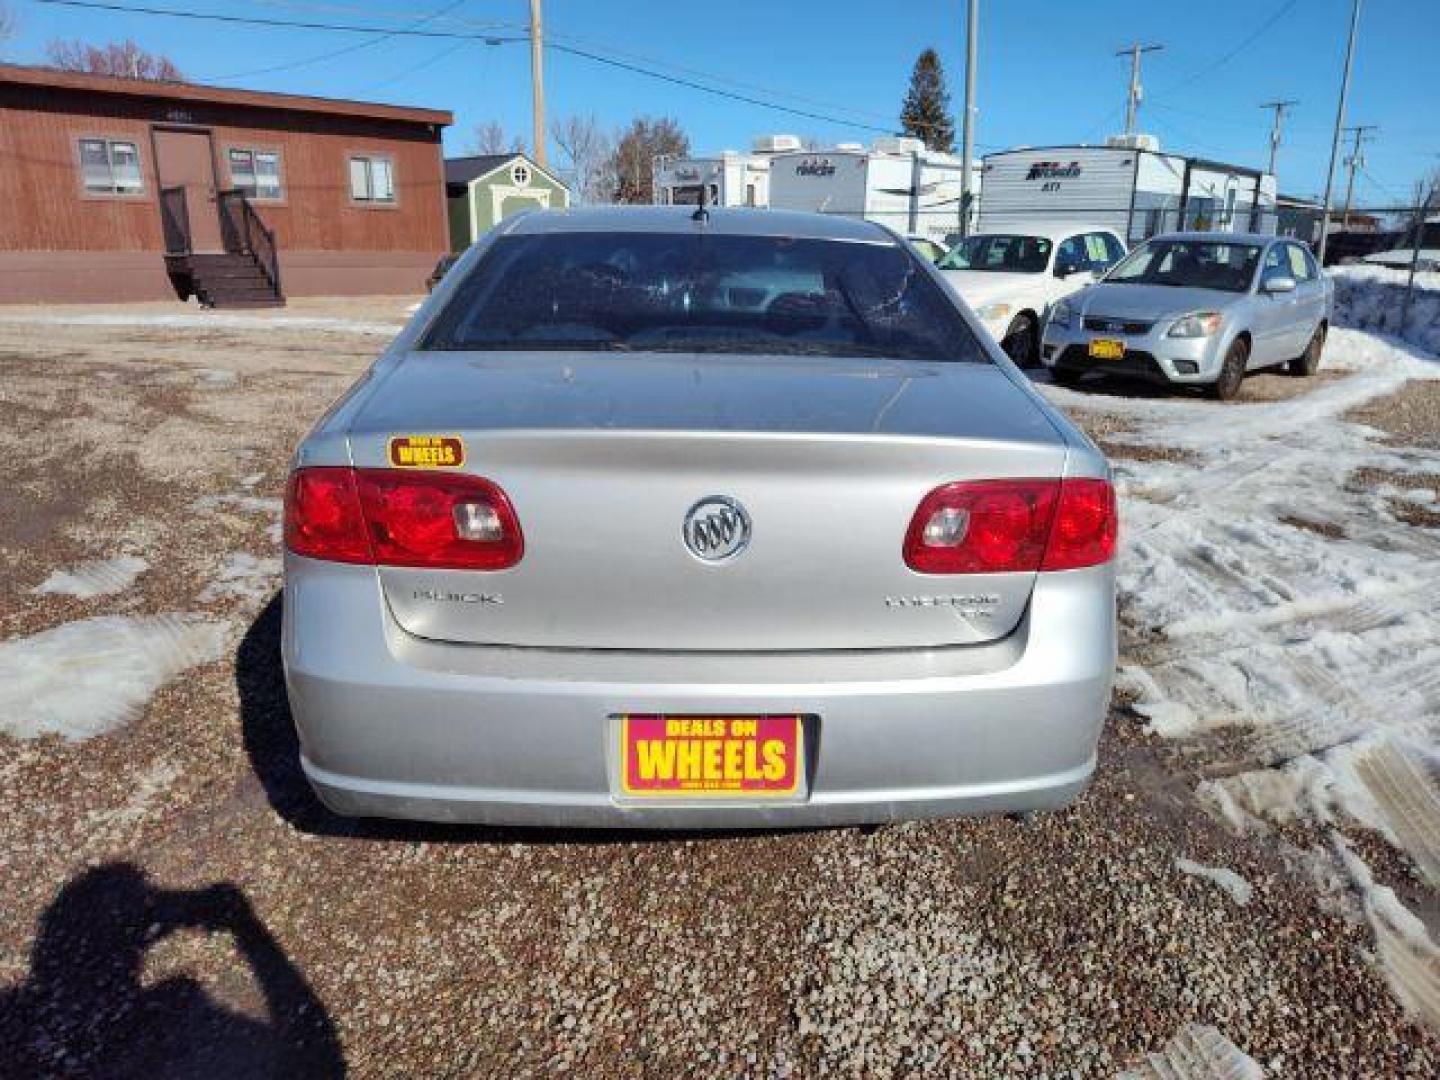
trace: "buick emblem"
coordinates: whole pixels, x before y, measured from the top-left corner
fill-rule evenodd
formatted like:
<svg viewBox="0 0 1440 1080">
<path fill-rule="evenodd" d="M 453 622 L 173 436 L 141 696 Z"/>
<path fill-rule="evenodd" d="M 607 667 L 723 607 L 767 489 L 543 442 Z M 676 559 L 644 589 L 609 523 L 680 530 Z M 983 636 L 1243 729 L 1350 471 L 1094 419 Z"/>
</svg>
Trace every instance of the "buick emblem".
<svg viewBox="0 0 1440 1080">
<path fill-rule="evenodd" d="M 737 500 L 723 496 L 711 496 L 701 500 L 691 507 L 684 519 L 683 537 L 687 547 L 699 559 L 709 562 L 720 562 L 734 557 L 744 550 L 750 539 L 751 523 L 747 513 Z"/>
</svg>

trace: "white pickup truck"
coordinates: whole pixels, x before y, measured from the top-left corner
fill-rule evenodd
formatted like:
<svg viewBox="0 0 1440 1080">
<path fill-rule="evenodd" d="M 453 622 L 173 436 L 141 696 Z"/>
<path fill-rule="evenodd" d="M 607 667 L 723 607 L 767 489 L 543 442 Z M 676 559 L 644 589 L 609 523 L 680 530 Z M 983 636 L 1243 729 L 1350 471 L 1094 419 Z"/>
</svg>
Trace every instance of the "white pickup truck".
<svg viewBox="0 0 1440 1080">
<path fill-rule="evenodd" d="M 1056 225 L 1030 223 L 1006 231 L 976 234 L 959 241 L 936 265 L 1014 362 L 1023 367 L 1037 363 L 1042 329 L 1052 305 L 1089 284 L 1123 257 L 1126 249 L 1120 237 L 1111 229 L 1072 223 Z"/>
</svg>

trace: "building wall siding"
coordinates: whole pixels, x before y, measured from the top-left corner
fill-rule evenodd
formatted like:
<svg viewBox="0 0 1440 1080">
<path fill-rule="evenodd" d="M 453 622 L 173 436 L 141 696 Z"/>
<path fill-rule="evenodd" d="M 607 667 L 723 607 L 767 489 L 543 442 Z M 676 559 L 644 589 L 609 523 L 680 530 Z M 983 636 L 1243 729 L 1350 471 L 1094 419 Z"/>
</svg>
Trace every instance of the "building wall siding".
<svg viewBox="0 0 1440 1080">
<path fill-rule="evenodd" d="M 425 252 L 437 256 L 448 248 L 439 129 L 433 125 L 227 104 L 187 103 L 88 91 L 0 84 L 0 188 L 10 197 L 6 214 L 0 215 L 0 251 L 163 251 L 152 127 L 170 125 L 206 129 L 212 133 L 218 187 L 232 187 L 226 151 L 232 146 L 279 150 L 284 192 L 280 202 L 257 201 L 256 209 L 276 234 L 281 253 L 304 251 Z M 89 136 L 129 140 L 139 148 L 145 190 L 138 196 L 89 195 L 83 190 L 78 157 L 78 139 Z M 347 165 L 351 153 L 384 154 L 393 160 L 397 202 L 392 206 L 368 206 L 351 201 Z M 190 206 L 190 213 L 216 212 L 211 208 Z"/>
</svg>

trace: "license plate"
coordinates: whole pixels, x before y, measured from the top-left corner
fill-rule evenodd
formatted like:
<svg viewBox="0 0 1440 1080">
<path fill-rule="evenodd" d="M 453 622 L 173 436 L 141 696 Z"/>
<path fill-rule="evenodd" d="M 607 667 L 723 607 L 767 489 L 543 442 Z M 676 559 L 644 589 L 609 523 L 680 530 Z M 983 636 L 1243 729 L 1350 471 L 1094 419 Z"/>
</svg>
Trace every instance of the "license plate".
<svg viewBox="0 0 1440 1080">
<path fill-rule="evenodd" d="M 1123 340 L 1103 338 L 1098 338 L 1089 340 L 1088 349 L 1089 358 L 1101 360 L 1117 360 L 1123 358 L 1125 351 L 1125 344 Z"/>
<path fill-rule="evenodd" d="M 803 763 L 803 722 L 799 715 L 714 716 L 631 714 L 621 716 L 621 791 L 628 797 L 785 798 L 799 791 Z"/>
</svg>

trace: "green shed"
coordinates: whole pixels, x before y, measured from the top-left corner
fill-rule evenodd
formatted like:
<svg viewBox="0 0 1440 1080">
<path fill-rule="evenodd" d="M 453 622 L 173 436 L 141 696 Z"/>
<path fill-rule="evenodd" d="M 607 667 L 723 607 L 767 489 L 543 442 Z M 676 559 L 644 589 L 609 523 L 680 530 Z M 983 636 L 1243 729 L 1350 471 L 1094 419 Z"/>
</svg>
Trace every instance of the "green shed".
<svg viewBox="0 0 1440 1080">
<path fill-rule="evenodd" d="M 500 220 L 523 210 L 535 208 L 568 208 L 570 200 L 570 190 L 555 176 L 522 153 L 507 153 L 446 159 L 445 167 L 450 243 L 453 252 L 463 251 Z"/>
</svg>

